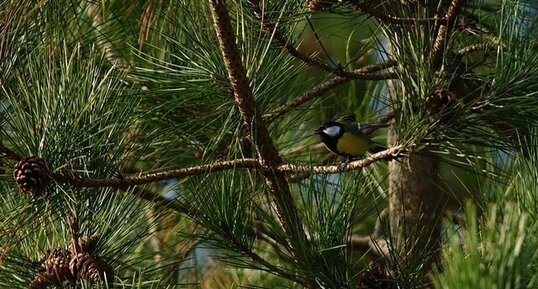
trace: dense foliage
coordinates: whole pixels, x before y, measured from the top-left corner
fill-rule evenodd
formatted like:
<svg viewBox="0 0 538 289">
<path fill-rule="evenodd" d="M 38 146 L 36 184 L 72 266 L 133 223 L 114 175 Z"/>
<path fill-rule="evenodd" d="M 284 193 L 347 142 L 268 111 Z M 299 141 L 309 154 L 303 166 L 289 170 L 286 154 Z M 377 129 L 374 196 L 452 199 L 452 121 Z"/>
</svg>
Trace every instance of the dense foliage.
<svg viewBox="0 0 538 289">
<path fill-rule="evenodd" d="M 0 288 L 276 288 L 538 288 L 538 5 L 532 1 L 504 0 L 497 1 L 301 0 L 153 0 L 135 1 L 24 0 L 0 2 L 0 188 Z M 372 132 L 372 138 L 389 149 L 350 163 L 344 170 L 312 132 L 323 122 L 339 112 L 354 112 L 359 120 L 379 123 L 382 128 Z M 399 212 L 398 197 L 416 204 Z M 432 193 L 430 198 L 419 197 L 418 191 Z M 414 221 L 431 213 L 429 222 Z M 431 169 L 413 163 L 418 158 Z M 408 225 L 394 224 L 407 218 Z M 417 175 L 430 179 L 425 184 Z"/>
</svg>

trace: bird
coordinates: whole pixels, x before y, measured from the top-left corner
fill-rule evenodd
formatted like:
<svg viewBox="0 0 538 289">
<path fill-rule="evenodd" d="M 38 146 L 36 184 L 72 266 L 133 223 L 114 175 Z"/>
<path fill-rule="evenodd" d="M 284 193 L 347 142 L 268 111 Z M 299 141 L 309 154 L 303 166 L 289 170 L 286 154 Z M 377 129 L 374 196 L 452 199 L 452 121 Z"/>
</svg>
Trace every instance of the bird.
<svg viewBox="0 0 538 289">
<path fill-rule="evenodd" d="M 357 123 L 355 114 L 351 113 L 336 115 L 328 121 L 322 124 L 315 132 L 315 134 L 319 135 L 321 140 L 329 151 L 346 158 L 346 163 L 353 159 L 361 158 L 365 156 L 368 151 L 374 153 L 385 149 L 385 147 L 372 141 L 367 133 L 363 132 L 365 128 L 379 128 L 378 124 L 372 123 Z"/>
</svg>

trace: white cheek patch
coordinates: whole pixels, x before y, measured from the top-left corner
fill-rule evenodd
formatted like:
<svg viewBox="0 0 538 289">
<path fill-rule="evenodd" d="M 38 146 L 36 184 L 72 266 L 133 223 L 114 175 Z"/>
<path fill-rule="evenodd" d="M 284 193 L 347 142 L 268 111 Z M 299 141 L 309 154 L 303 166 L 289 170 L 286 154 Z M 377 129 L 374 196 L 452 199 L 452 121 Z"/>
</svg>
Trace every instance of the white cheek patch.
<svg viewBox="0 0 538 289">
<path fill-rule="evenodd" d="M 338 126 L 331 126 L 326 128 L 322 131 L 327 135 L 333 137 L 337 136 L 340 133 L 340 129 L 342 129 Z"/>
</svg>

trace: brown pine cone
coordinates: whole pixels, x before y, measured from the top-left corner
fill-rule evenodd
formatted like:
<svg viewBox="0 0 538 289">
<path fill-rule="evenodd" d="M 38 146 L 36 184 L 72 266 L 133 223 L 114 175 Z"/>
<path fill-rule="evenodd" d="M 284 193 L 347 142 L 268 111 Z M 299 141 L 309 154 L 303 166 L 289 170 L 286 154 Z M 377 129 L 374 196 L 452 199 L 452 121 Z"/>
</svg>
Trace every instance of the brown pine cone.
<svg viewBox="0 0 538 289">
<path fill-rule="evenodd" d="M 90 254 L 93 253 L 100 238 L 100 236 L 98 235 L 93 235 L 86 238 L 80 240 L 80 245 L 82 253 L 83 252 L 90 253 Z"/>
<path fill-rule="evenodd" d="M 330 8 L 332 6 L 337 3 L 337 0 L 307 0 L 307 6 L 310 11 L 322 11 L 322 10 Z"/>
<path fill-rule="evenodd" d="M 372 262 L 367 270 L 361 273 L 359 277 L 357 289 L 391 289 L 396 288 L 394 282 L 390 280 L 389 276 L 388 276 L 383 264 L 376 262 Z"/>
<path fill-rule="evenodd" d="M 89 253 L 80 253 L 71 259 L 69 267 L 73 276 L 75 276 L 77 280 L 83 279 L 87 280 L 91 282 L 97 282 L 106 280 L 111 283 L 114 277 L 114 272 L 112 267 L 98 257 L 91 256 Z"/>
<path fill-rule="evenodd" d="M 48 170 L 45 163 L 43 159 L 35 156 L 30 156 L 32 157 L 27 157 L 21 160 L 15 165 L 13 175 L 20 190 L 24 193 L 33 195 L 45 188 L 49 181 L 49 175 Z"/>
<path fill-rule="evenodd" d="M 48 250 L 44 253 L 40 259 L 42 275 L 48 279 L 56 284 L 60 284 L 65 281 L 73 280 L 73 276 L 69 269 L 69 265 L 71 257 L 71 253 L 67 251 L 60 248 L 57 248 L 53 250 Z"/>
<path fill-rule="evenodd" d="M 447 110 L 451 108 L 455 105 L 456 101 L 455 95 L 451 92 L 445 89 L 436 90 L 426 98 L 426 112 L 430 115 L 435 115 Z"/>
<path fill-rule="evenodd" d="M 42 275 L 37 275 L 32 281 L 29 286 L 29 289 L 46 289 L 48 286 L 53 284 L 48 278 Z"/>
<path fill-rule="evenodd" d="M 40 257 L 39 261 L 41 265 L 37 274 L 32 281 L 29 286 L 30 289 L 44 289 L 52 285 L 62 285 L 65 281 L 70 281 L 74 279 L 69 269 L 69 263 L 71 258 L 71 254 L 69 251 L 59 248 L 48 250 Z"/>
</svg>

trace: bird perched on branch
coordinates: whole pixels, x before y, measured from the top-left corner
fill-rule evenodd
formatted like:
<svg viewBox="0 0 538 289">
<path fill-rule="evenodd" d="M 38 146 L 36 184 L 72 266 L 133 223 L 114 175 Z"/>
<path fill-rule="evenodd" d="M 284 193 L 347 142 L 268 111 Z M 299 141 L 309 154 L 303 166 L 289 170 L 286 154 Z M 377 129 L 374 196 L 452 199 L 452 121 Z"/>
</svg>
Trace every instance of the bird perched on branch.
<svg viewBox="0 0 538 289">
<path fill-rule="evenodd" d="M 353 159 L 362 157 L 368 152 L 376 153 L 385 149 L 383 146 L 372 141 L 369 136 L 370 135 L 363 131 L 368 128 L 370 130 L 386 126 L 386 124 L 372 123 L 357 123 L 355 115 L 351 113 L 349 114 L 343 114 L 334 116 L 331 120 L 321 125 L 321 126 L 314 132 L 320 136 L 321 140 L 330 151 L 338 155 L 345 157 L 347 162 Z"/>
</svg>

